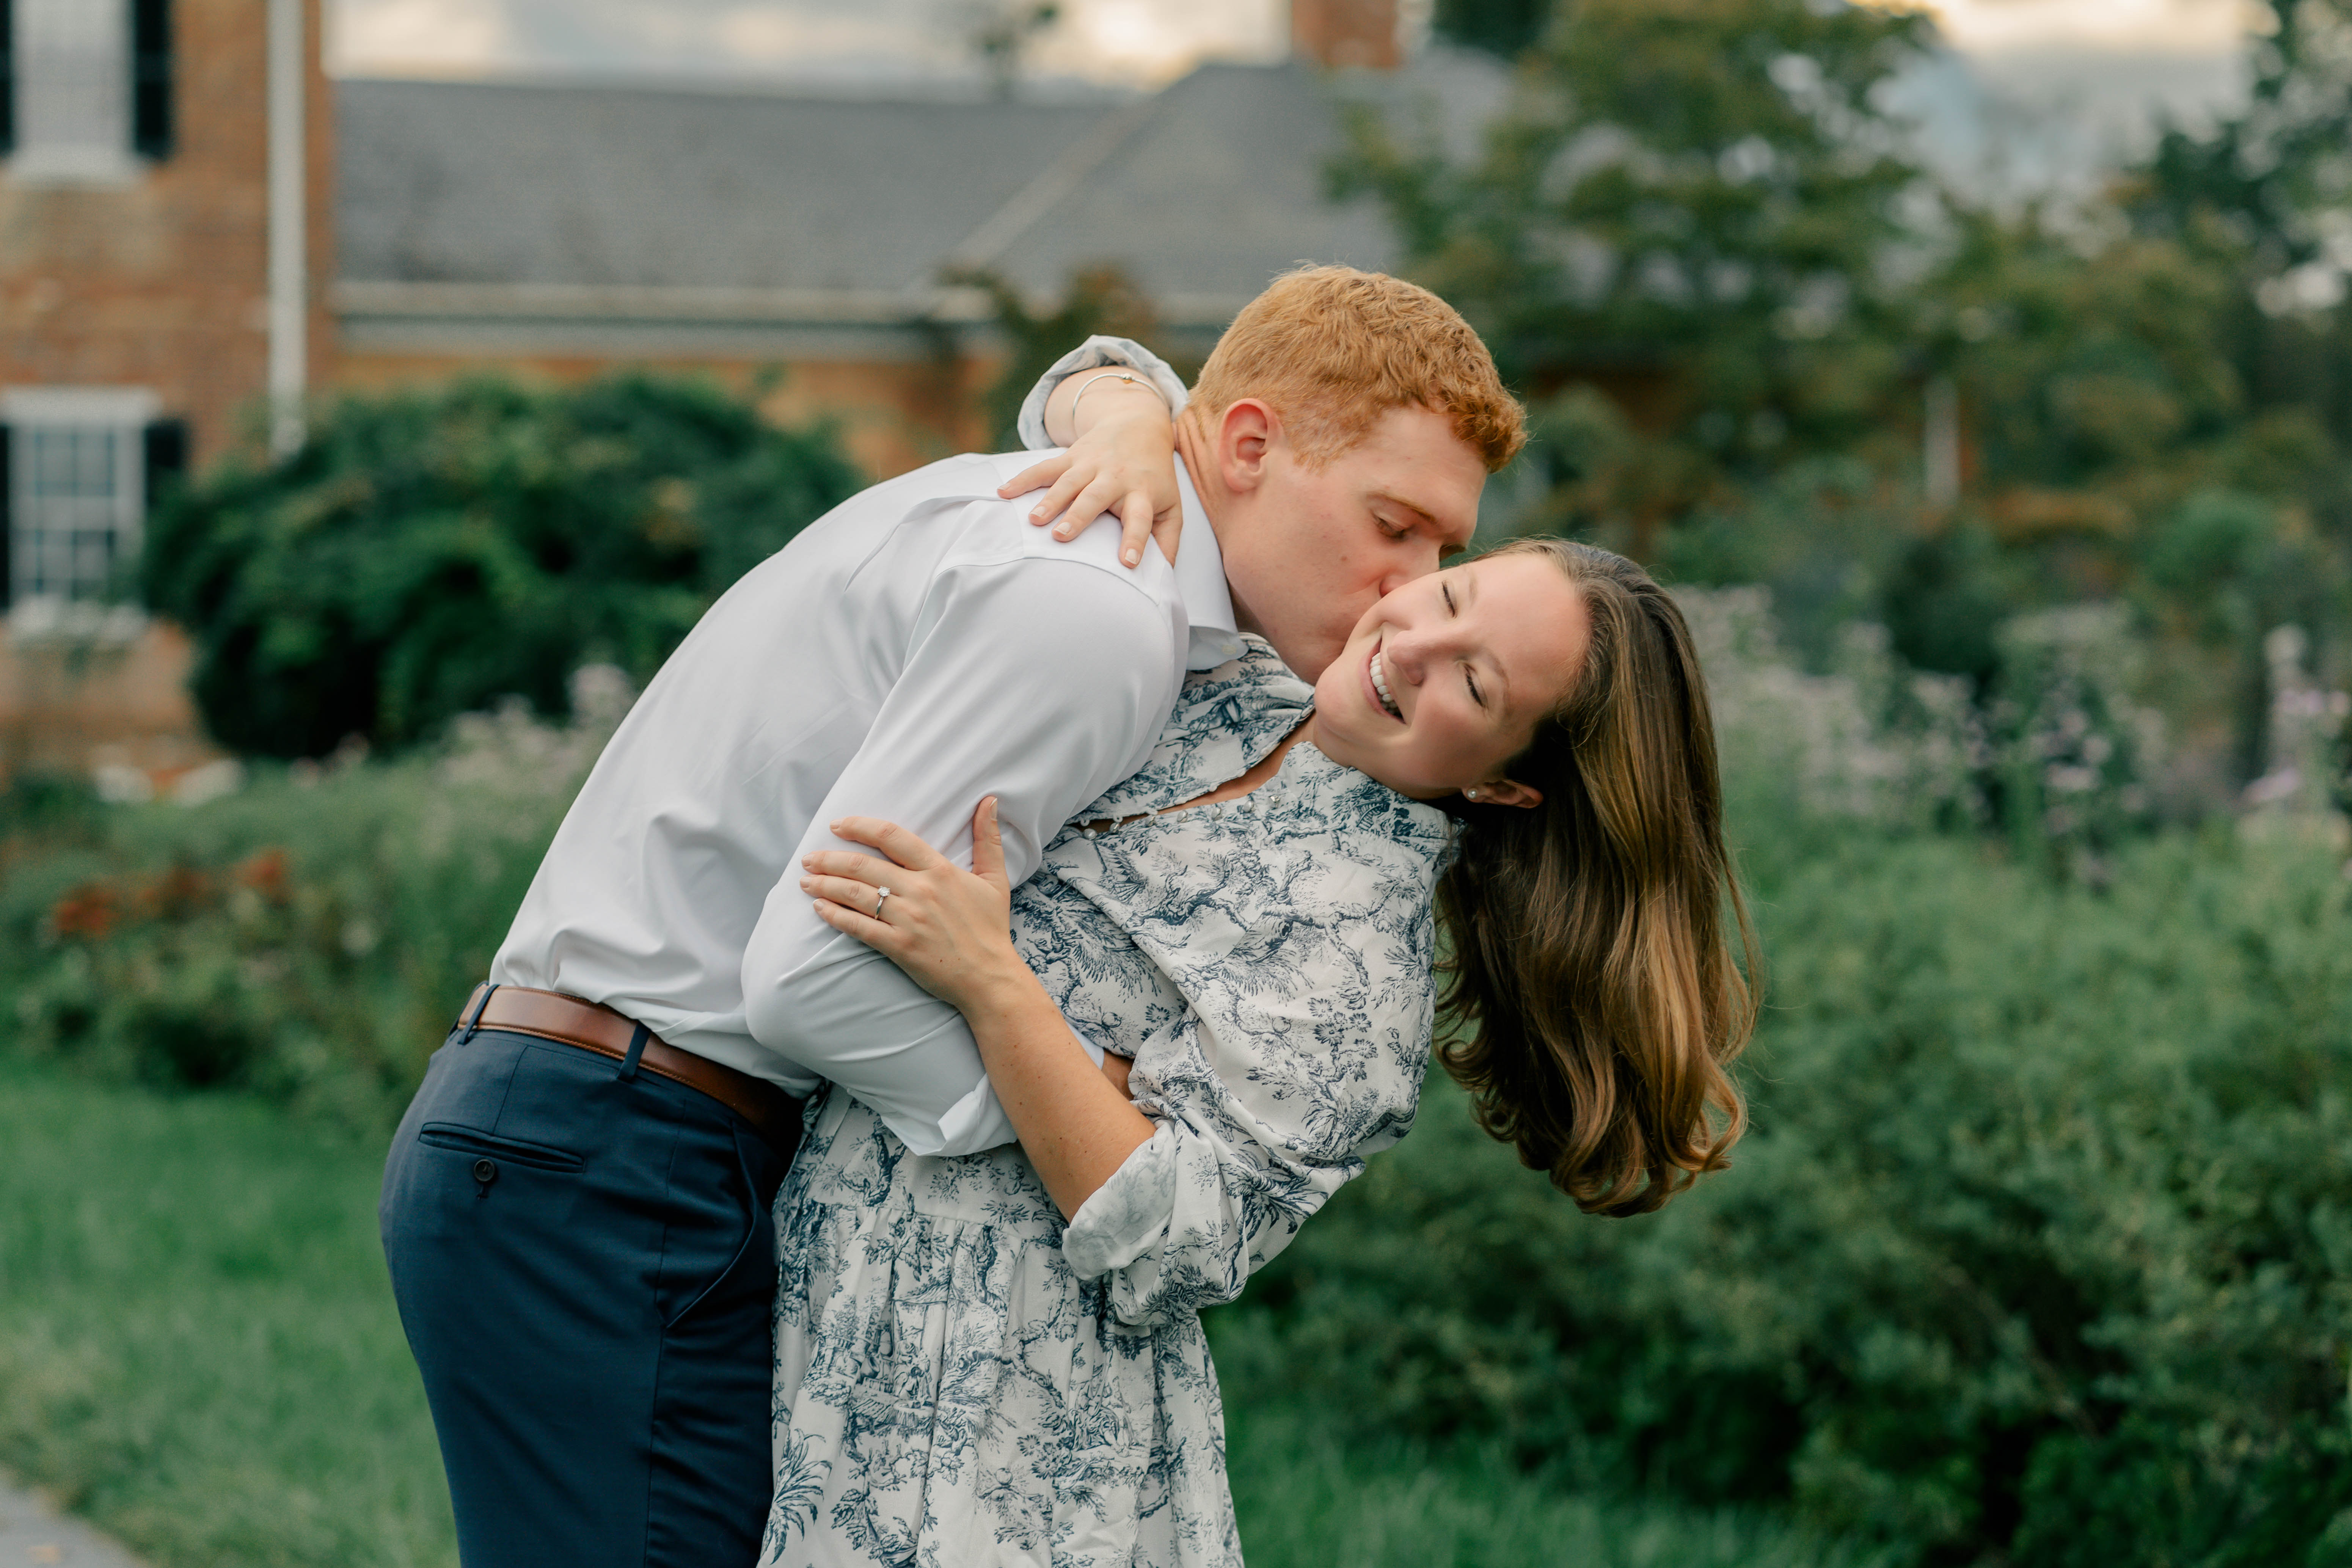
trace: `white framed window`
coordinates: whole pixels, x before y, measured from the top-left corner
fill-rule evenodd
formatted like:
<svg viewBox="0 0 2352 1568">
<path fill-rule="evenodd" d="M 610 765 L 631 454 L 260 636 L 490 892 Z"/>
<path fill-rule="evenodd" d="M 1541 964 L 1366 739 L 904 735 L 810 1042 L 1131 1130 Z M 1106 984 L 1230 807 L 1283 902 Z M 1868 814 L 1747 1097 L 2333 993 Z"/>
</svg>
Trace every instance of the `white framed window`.
<svg viewBox="0 0 2352 1568">
<path fill-rule="evenodd" d="M 132 151 L 131 6 L 118 0 L 13 0 L 16 143 L 7 165 L 13 180 L 36 184 L 116 184 L 135 181 L 141 166 Z"/>
<path fill-rule="evenodd" d="M 0 393 L 0 414 L 9 441 L 9 610 L 98 599 L 118 584 L 120 573 L 138 553 L 144 514 L 146 426 L 158 414 L 158 399 L 143 388 L 13 388 Z"/>
</svg>

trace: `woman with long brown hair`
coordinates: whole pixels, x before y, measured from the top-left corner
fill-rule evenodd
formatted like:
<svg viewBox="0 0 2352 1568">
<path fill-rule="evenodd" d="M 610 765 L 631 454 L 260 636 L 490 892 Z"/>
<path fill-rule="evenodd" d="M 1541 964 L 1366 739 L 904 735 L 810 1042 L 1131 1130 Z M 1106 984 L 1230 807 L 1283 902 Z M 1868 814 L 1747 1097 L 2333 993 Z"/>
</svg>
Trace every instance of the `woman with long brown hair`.
<svg viewBox="0 0 2352 1568">
<path fill-rule="evenodd" d="M 865 1108 L 838 1094 L 812 1108 L 810 1135 L 780 1200 L 776 1487 L 764 1564 L 926 1562 L 1238 1564 L 1216 1386 L 1197 1311 L 1230 1298 L 1343 1183 L 1410 1127 L 1439 1014 L 1451 1025 L 1439 1057 L 1473 1094 L 1482 1123 L 1589 1211 L 1624 1215 L 1654 1208 L 1725 1160 L 1745 1121 L 1727 1067 L 1749 1034 L 1748 924 L 1724 847 L 1714 740 L 1702 674 L 1680 611 L 1638 565 L 1587 544 L 1527 540 L 1403 585 L 1373 605 L 1311 689 L 1254 638 L 1242 659 L 1191 679 L 1150 763 L 1050 844 L 1037 876 L 1008 889 L 989 803 L 976 815 L 971 872 L 888 823 L 850 817 L 834 830 L 886 856 L 815 855 L 803 885 L 829 922 L 884 952 L 965 1016 L 1021 1146 L 958 1159 L 910 1156 Z M 1086 1089 L 1073 1026 L 1133 1063 L 1129 1099 Z"/>
<path fill-rule="evenodd" d="M 1528 540 L 1496 552 L 1549 556 L 1577 586 L 1593 627 L 1591 649 L 1564 701 L 1507 770 L 1541 792 L 1541 803 L 1521 813 L 1462 802 L 1456 856 L 1437 884 L 1437 910 L 1450 946 L 1440 1012 L 1452 1025 L 1438 1058 L 1474 1097 L 1481 1124 L 1590 1212 L 1628 1215 L 1654 1210 L 1703 1173 L 1721 1167 L 1745 1125 L 1744 1103 L 1724 1068 L 1748 1037 L 1754 1001 L 1727 938 L 1735 935 L 1748 972 L 1758 953 L 1740 890 L 1726 856 L 1714 731 L 1698 658 L 1680 609 L 1648 574 L 1622 555 L 1570 541 Z"/>
</svg>

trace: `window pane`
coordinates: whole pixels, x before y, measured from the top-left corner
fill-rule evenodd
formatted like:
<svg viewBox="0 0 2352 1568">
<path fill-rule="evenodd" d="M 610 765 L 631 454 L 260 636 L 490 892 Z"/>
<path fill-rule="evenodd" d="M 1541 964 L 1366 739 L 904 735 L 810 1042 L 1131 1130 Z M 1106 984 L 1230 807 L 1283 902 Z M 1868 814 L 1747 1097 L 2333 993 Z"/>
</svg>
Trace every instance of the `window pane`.
<svg viewBox="0 0 2352 1568">
<path fill-rule="evenodd" d="M 46 152 L 85 153 L 101 159 L 119 159 L 129 153 L 129 6 L 117 0 L 15 0 L 17 104 L 17 156 Z"/>
<path fill-rule="evenodd" d="M 76 598 L 97 596 L 110 586 L 116 561 L 131 548 L 126 531 L 137 526 L 136 508 L 135 431 L 108 426 L 16 426 L 17 489 L 12 520 L 15 535 L 11 589 L 16 599 L 39 595 Z"/>
<path fill-rule="evenodd" d="M 49 498 L 86 498 L 110 501 L 115 494 L 117 433 L 109 429 L 82 427 L 35 428 L 29 432 L 33 457 L 29 466 L 32 498 L 37 503 Z"/>
</svg>

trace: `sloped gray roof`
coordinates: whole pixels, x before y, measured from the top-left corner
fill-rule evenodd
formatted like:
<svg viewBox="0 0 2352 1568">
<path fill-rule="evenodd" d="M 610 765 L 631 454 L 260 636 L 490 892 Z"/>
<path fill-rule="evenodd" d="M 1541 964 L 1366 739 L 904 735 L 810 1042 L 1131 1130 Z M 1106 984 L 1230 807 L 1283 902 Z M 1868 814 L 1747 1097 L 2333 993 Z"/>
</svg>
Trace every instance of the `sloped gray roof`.
<svg viewBox="0 0 2352 1568">
<path fill-rule="evenodd" d="M 1151 99 L 1070 102 L 816 97 L 605 86 L 351 80 L 339 85 L 337 217 L 343 295 L 396 313 L 430 295 L 436 310 L 495 311 L 501 290 L 569 315 L 656 310 L 673 293 L 737 316 L 814 311 L 835 319 L 909 320 L 941 309 L 936 284 L 949 264 L 991 266 L 1039 302 L 1056 300 L 1076 268 L 1116 260 L 1157 300 L 1171 324 L 1216 328 L 1276 273 L 1300 259 L 1392 267 L 1396 246 L 1372 203 L 1335 205 L 1326 197 L 1326 165 L 1341 142 L 1343 100 L 1432 101 L 1453 121 L 1483 119 L 1502 95 L 1500 72 L 1444 57 L 1391 76 L 1326 76 L 1303 67 L 1204 66 Z"/>
<path fill-rule="evenodd" d="M 551 285 L 883 290 L 929 285 L 940 260 L 1108 111 L 1110 104 L 859 100 L 619 87 L 350 80 L 337 86 L 339 271 L 344 279 Z"/>
<path fill-rule="evenodd" d="M 1502 73 L 1459 57 L 1437 56 L 1394 74 L 1326 74 L 1305 66 L 1204 66 L 1165 89 L 1087 172 L 1004 249 L 995 265 L 1025 292 L 1050 299 L 1076 267 L 1114 257 L 1173 320 L 1221 319 L 1260 291 L 1273 276 L 1297 262 L 1339 263 L 1388 271 L 1401 261 L 1396 239 L 1379 205 L 1365 197 L 1337 205 L 1328 195 L 1328 169 L 1344 146 L 1346 105 L 1405 112 L 1407 134 L 1423 104 L 1437 110 L 1441 131 L 1466 119 L 1483 121 L 1502 100 Z M 1090 134 L 1117 133 L 1112 121 Z"/>
</svg>

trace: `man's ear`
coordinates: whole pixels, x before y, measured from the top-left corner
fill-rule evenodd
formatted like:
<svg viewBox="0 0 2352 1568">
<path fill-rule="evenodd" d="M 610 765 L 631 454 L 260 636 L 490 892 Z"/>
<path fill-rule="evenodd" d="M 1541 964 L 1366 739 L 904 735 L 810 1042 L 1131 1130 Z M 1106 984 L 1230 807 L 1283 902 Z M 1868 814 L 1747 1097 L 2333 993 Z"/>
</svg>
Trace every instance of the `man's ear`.
<svg viewBox="0 0 2352 1568">
<path fill-rule="evenodd" d="M 1485 781 L 1474 787 L 1475 798 L 1476 804 L 1531 808 L 1540 805 L 1543 797 L 1540 790 L 1507 779 Z"/>
<path fill-rule="evenodd" d="M 1268 455 L 1280 437 L 1280 420 L 1269 405 L 1257 398 L 1244 398 L 1229 405 L 1220 419 L 1216 458 L 1226 489 L 1237 493 L 1254 490 L 1264 479 Z"/>
</svg>

